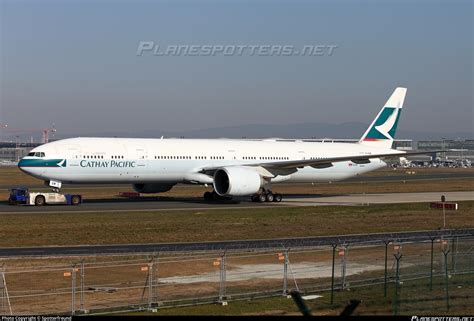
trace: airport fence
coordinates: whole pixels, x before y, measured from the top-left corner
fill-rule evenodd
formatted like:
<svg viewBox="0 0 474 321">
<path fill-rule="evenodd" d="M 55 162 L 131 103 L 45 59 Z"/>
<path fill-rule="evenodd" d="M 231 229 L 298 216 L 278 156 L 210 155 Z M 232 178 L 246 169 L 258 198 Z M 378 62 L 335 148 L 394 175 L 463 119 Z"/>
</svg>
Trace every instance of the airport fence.
<svg viewBox="0 0 474 321">
<path fill-rule="evenodd" d="M 307 248 L 277 248 L 269 250 L 239 250 L 223 252 L 165 253 L 151 253 L 147 255 L 126 255 L 79 257 L 50 257 L 18 258 L 3 260 L 0 272 L 0 315 L 75 314 L 90 314 L 117 311 L 157 310 L 172 307 L 209 303 L 232 304 L 234 300 L 285 295 L 296 289 L 305 295 L 318 294 L 322 296 L 314 300 L 314 306 L 324 309 L 341 307 L 350 298 L 363 300 L 364 312 L 373 313 L 407 314 L 460 311 L 474 303 L 474 238 L 459 237 L 451 239 L 438 239 L 434 238 L 401 243 L 394 240 L 381 243 L 360 245 L 347 243 Z"/>
</svg>

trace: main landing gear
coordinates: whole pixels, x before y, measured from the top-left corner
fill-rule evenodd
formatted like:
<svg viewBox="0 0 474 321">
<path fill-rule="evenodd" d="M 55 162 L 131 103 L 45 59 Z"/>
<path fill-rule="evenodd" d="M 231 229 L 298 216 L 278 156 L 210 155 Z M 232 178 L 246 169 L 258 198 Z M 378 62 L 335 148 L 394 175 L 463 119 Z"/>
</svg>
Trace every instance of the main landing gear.
<svg viewBox="0 0 474 321">
<path fill-rule="evenodd" d="M 262 191 L 257 194 L 255 194 L 251 196 L 251 200 L 254 202 L 281 202 L 282 200 L 282 195 L 277 193 L 273 193 L 270 191 Z M 210 192 L 206 191 L 203 195 L 204 200 L 209 202 L 216 201 L 227 201 L 232 199 L 232 197 L 226 196 L 220 196 L 214 191 Z"/>
<path fill-rule="evenodd" d="M 252 195 L 251 200 L 254 202 L 281 202 L 282 200 L 282 195 L 277 193 L 275 193 L 275 194 L 270 191 L 262 191 L 262 192 Z"/>
</svg>

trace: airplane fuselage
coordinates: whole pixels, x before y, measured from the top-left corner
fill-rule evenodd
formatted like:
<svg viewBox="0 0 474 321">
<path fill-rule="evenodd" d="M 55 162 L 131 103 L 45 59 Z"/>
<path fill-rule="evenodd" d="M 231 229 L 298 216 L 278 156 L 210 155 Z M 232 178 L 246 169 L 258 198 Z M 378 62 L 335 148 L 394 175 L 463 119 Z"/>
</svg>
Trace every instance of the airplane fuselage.
<svg viewBox="0 0 474 321">
<path fill-rule="evenodd" d="M 392 149 L 382 150 L 354 143 L 315 142 L 293 141 L 263 140 L 201 139 L 145 139 L 123 138 L 72 138 L 52 142 L 35 148 L 30 154 L 38 153 L 39 157 L 34 155 L 23 158 L 19 165 L 22 170 L 42 180 L 53 180 L 65 183 L 114 183 L 118 184 L 143 183 L 187 183 L 212 184 L 212 177 L 200 173 L 200 169 L 208 167 L 243 166 L 266 162 L 282 162 L 296 160 L 320 159 L 352 155 L 365 155 L 398 152 Z M 371 163 L 359 164 L 350 161 L 338 162 L 327 168 L 302 167 L 287 175 L 281 174 L 273 178 L 270 182 L 318 182 L 339 181 L 384 167 L 386 163 L 379 159 L 371 159 Z"/>
</svg>

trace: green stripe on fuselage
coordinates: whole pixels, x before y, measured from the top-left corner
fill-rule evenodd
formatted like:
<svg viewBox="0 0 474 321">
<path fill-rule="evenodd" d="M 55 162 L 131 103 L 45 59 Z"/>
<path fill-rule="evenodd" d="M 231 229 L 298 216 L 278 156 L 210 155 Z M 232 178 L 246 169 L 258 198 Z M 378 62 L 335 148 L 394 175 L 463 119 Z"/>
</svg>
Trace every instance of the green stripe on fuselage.
<svg viewBox="0 0 474 321">
<path fill-rule="evenodd" d="M 21 159 L 19 163 L 18 162 L 18 167 L 66 167 L 66 160 L 62 159 Z M 59 163 L 63 162 L 61 165 Z"/>
</svg>

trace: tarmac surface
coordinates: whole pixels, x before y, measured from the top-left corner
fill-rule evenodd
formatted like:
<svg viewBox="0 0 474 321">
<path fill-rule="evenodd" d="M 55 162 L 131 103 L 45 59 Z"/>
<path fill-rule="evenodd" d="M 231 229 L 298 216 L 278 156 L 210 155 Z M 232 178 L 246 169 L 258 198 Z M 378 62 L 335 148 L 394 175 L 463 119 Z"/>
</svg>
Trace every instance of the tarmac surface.
<svg viewBox="0 0 474 321">
<path fill-rule="evenodd" d="M 177 243 L 137 244 L 102 245 L 92 246 L 35 247 L 5 248 L 0 248 L 0 257 L 48 256 L 80 256 L 106 254 L 110 255 L 115 254 L 179 252 L 214 251 L 235 251 L 267 249 L 303 248 L 325 246 L 337 246 L 341 244 L 359 245 L 366 244 L 387 244 L 393 241 L 401 242 L 426 241 L 434 241 L 441 238 L 447 239 L 458 238 L 472 238 L 474 235 L 474 229 L 460 229 L 458 230 L 436 230 L 400 232 L 345 235 L 314 237 L 273 239 L 249 240 L 238 240 L 209 242 Z"/>
<path fill-rule="evenodd" d="M 20 205 L 12 206 L 4 202 L 0 203 L 0 215 L 13 214 L 19 214 L 64 213 L 68 212 L 81 213 L 92 213 L 121 212 L 163 211 L 178 210 L 202 210 L 225 209 L 235 209 L 266 208 L 290 206 L 292 207 L 299 206 L 350 205 L 356 206 L 372 204 L 384 204 L 439 201 L 444 194 L 448 202 L 474 200 L 474 191 L 461 191 L 459 192 L 436 192 L 414 193 L 392 193 L 370 194 L 322 195 L 286 195 L 281 203 L 258 203 L 252 202 L 247 198 L 238 200 L 207 202 L 200 198 L 161 198 L 152 197 L 136 199 L 123 199 L 85 200 L 83 204 L 76 206 L 57 205 L 35 206 Z"/>
<path fill-rule="evenodd" d="M 360 194 L 340 195 L 328 196 L 312 197 L 308 196 L 298 197 L 293 196 L 286 199 L 284 204 L 293 204 L 298 206 L 331 205 L 358 205 L 381 204 L 408 203 L 441 201 L 441 195 L 445 196 L 447 202 L 465 201 L 474 200 L 474 191 L 458 191 L 456 192 L 428 192 L 406 193 L 391 193 L 369 194 Z"/>
</svg>

